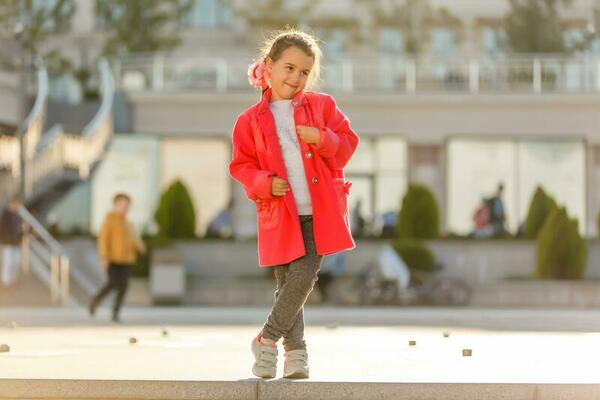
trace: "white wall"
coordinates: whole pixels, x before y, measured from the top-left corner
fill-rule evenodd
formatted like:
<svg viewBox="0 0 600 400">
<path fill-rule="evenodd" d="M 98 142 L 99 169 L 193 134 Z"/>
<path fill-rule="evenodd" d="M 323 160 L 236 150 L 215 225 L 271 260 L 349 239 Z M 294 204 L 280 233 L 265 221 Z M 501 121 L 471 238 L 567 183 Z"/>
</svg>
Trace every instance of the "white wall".
<svg viewBox="0 0 600 400">
<path fill-rule="evenodd" d="M 124 192 L 130 195 L 132 199 L 129 215 L 129 219 L 133 222 L 138 232 L 151 227 L 159 193 L 159 142 L 155 137 L 138 134 L 134 135 L 117 135 L 112 141 L 109 151 L 92 180 L 91 213 L 91 231 L 97 233 L 105 216 L 112 208 L 113 196 L 118 192 Z"/>
<path fill-rule="evenodd" d="M 190 192 L 196 213 L 196 231 L 198 235 L 203 235 L 209 222 L 215 217 L 217 213 L 225 207 L 231 195 L 231 186 L 227 167 L 231 157 L 229 143 L 224 140 L 177 138 L 166 138 L 161 141 L 161 164 L 160 181 L 161 193 L 176 179 L 181 179 Z"/>
</svg>

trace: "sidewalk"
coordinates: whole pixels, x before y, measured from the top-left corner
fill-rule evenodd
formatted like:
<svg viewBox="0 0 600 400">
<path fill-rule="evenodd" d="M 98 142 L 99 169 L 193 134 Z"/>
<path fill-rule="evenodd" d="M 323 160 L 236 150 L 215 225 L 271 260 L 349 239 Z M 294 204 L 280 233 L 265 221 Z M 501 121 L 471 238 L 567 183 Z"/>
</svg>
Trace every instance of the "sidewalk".
<svg viewBox="0 0 600 400">
<path fill-rule="evenodd" d="M 473 310 L 392 309 L 378 310 L 308 309 L 306 337 L 310 356 L 311 379 L 303 381 L 280 380 L 283 364 L 281 354 L 277 379 L 266 381 L 255 380 L 251 373 L 252 357 L 249 350 L 249 342 L 260 326 L 243 320 L 213 325 L 217 315 L 263 317 L 267 309 L 130 309 L 122 315 L 129 324 L 117 326 L 107 323 L 108 309 L 102 310 L 97 320 L 91 322 L 81 310 L 47 310 L 45 320 L 56 321 L 71 315 L 71 322 L 64 324 L 42 324 L 40 310 L 1 310 L 0 342 L 10 345 L 10 353 L 0 353 L 0 399 L 32 398 L 39 399 L 61 398 L 82 399 L 116 398 L 143 399 L 301 399 L 532 399 L 600 399 L 600 375 L 596 364 L 600 356 L 600 333 L 567 331 L 571 321 L 579 320 L 579 331 L 588 320 L 588 331 L 597 312 L 572 314 L 562 311 L 526 311 L 478 310 L 479 317 L 489 321 L 496 320 L 506 326 L 503 330 L 465 327 L 476 316 Z M 393 312 L 399 320 L 422 319 L 420 324 L 362 326 L 350 323 L 352 314 L 357 322 L 389 317 Z M 535 332 L 526 327 L 525 316 L 530 323 L 544 318 L 555 325 L 555 331 Z M 179 315 L 180 324 L 163 324 L 163 314 Z M 18 313 L 21 320 L 10 328 L 5 319 Z M 432 319 L 443 319 L 447 324 L 433 326 Z M 472 357 L 463 357 L 463 348 L 472 350 Z M 202 317 L 206 319 L 205 324 L 196 324 L 195 320 Z"/>
</svg>

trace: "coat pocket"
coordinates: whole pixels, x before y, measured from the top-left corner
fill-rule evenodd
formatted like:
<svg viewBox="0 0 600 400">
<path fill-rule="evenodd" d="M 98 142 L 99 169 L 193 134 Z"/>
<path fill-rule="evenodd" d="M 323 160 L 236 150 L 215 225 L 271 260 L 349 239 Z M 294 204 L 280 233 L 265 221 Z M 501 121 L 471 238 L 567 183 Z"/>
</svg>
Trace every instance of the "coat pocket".
<svg viewBox="0 0 600 400">
<path fill-rule="evenodd" d="M 348 200 L 349 190 L 352 184 L 351 182 L 343 182 L 340 178 L 340 180 L 335 179 L 334 182 L 334 186 L 338 207 L 341 214 L 345 216 L 348 212 L 348 204 L 347 206 Z"/>
<path fill-rule="evenodd" d="M 274 229 L 278 225 L 279 219 L 279 212 L 278 207 L 277 200 L 265 200 L 261 199 L 257 201 L 257 208 L 258 224 L 259 230 L 267 230 Z"/>
</svg>

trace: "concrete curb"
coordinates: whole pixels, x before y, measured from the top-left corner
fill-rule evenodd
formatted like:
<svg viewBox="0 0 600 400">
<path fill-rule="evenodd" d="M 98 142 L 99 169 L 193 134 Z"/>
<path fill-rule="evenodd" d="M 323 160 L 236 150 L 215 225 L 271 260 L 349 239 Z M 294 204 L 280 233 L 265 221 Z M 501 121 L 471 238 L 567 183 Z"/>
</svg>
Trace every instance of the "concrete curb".
<svg viewBox="0 0 600 400">
<path fill-rule="evenodd" d="M 298 399 L 357 400 L 379 399 L 388 400 L 479 400 L 483 399 L 490 400 L 596 400 L 600 398 L 600 384 L 537 384 L 533 383 L 515 384 L 423 383 L 324 382 L 296 381 L 281 380 L 263 381 L 256 379 L 233 381 L 146 381 L 116 380 L 50 380 L 0 379 L 0 400 L 31 399 L 43 400 L 58 399 L 104 400 L 113 399 L 130 399 L 157 400 L 186 399 L 201 400 L 217 399 L 224 400 L 251 399 L 262 400 L 279 399 L 294 400 Z"/>
</svg>

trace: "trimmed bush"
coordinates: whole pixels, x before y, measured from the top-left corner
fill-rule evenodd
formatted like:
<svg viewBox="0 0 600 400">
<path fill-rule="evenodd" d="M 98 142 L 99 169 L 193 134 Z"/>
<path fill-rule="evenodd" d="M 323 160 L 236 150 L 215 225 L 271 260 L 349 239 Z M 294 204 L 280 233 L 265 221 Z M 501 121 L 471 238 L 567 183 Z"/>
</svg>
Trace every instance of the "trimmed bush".
<svg viewBox="0 0 600 400">
<path fill-rule="evenodd" d="M 189 239 L 195 237 L 196 217 L 193 202 L 185 185 L 179 180 L 175 180 L 167 189 L 161 197 L 159 205 L 155 213 L 155 220 L 159 227 L 158 237 L 174 239 Z"/>
<path fill-rule="evenodd" d="M 584 239 L 579 235 L 577 219 L 569 219 L 565 207 L 561 207 L 555 209 L 551 212 L 539 233 L 537 240 L 537 277 L 545 279 L 581 279 L 584 274 L 585 265 L 587 260 L 587 245 Z"/>
<path fill-rule="evenodd" d="M 397 236 L 401 239 L 409 238 L 422 239 L 431 239 L 438 238 L 440 234 L 439 209 L 433 193 L 424 185 L 411 183 L 402 201 L 401 209 L 398 215 L 397 230 Z"/>
<path fill-rule="evenodd" d="M 145 244 L 147 250 L 145 254 L 138 254 L 136 260 L 135 268 L 132 269 L 133 276 L 137 277 L 141 277 L 148 278 L 153 255 L 153 251 L 156 249 L 170 246 L 173 242 L 169 239 L 164 237 L 156 236 L 150 236 L 142 238 Z"/>
<path fill-rule="evenodd" d="M 527 216 L 525 222 L 525 237 L 528 239 L 536 239 L 546 219 L 551 212 L 558 207 L 554 199 L 545 192 L 541 186 L 538 186 L 532 198 Z"/>
<path fill-rule="evenodd" d="M 435 260 L 433 255 L 424 242 L 416 240 L 398 240 L 392 245 L 398 254 L 410 269 L 419 270 L 429 272 L 435 270 Z"/>
</svg>

